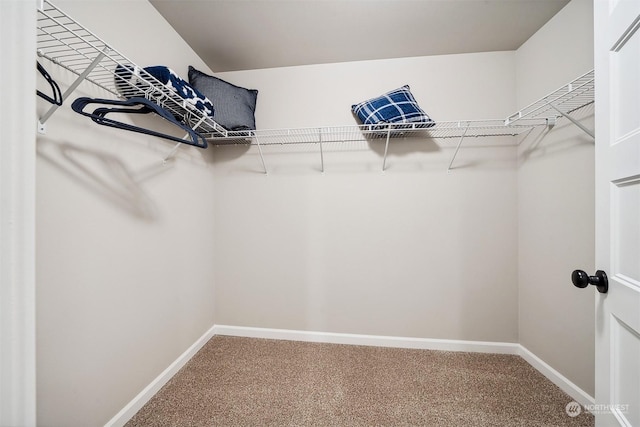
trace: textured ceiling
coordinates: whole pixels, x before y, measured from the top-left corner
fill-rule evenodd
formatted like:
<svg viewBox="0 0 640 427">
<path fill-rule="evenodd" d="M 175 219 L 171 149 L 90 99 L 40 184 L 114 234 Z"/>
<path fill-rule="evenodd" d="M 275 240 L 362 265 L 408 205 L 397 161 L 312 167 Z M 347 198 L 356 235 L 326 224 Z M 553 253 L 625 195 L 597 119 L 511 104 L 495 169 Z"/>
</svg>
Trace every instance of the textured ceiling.
<svg viewBox="0 0 640 427">
<path fill-rule="evenodd" d="M 562 8 L 570 0 L 150 0 L 154 6 L 214 72 L 377 59 L 491 51 L 515 50 Z"/>
</svg>

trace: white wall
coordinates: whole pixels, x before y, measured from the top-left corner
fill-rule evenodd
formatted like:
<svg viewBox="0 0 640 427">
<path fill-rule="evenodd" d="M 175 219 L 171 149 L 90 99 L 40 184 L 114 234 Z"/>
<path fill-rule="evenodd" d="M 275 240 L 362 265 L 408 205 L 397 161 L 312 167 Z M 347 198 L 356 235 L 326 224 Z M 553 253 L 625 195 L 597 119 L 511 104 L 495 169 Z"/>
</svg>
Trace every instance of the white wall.
<svg viewBox="0 0 640 427">
<path fill-rule="evenodd" d="M 162 165 L 162 158 L 175 144 L 153 137 L 99 126 L 71 110 L 69 103 L 78 96 L 106 96 L 90 84 L 83 84 L 67 103 L 47 121 L 47 133 L 37 138 L 37 420 L 39 426 L 102 426 L 211 327 L 214 321 L 213 228 L 213 173 L 207 151 L 184 146 L 173 163 Z M 139 65 L 168 65 L 186 78 L 187 66 L 192 64 L 206 69 L 202 62 L 147 1 L 61 1 L 57 5 Z M 41 60 L 65 91 L 74 76 Z M 169 131 L 159 118 L 147 118 L 138 123 Z M 42 113 L 49 105 L 38 97 L 38 113 Z"/>
<path fill-rule="evenodd" d="M 570 276 L 573 269 L 583 269 L 591 274 L 595 273 L 594 255 L 594 140 L 564 118 L 545 136 L 535 133 L 520 145 L 518 179 L 519 264 L 519 342 L 589 394 L 594 395 L 594 289 L 577 289 L 571 283 Z M 524 106 L 549 93 L 593 68 L 593 6 L 590 0 L 573 0 L 516 52 L 518 106 Z M 593 129 L 593 106 L 584 109 L 576 114 L 587 127 Z"/>
<path fill-rule="evenodd" d="M 221 147 L 214 149 L 216 169 L 215 205 L 216 315 L 217 324 L 414 337 L 517 342 L 517 295 L 516 150 L 509 138 L 468 139 L 450 174 L 446 171 L 457 140 L 435 141 L 420 139 L 392 140 L 386 171 L 381 172 L 383 145 L 382 141 L 330 144 L 324 148 L 325 172 L 321 174 L 318 146 L 302 145 L 264 148 L 269 174 L 263 174 L 255 149 Z M 515 109 L 515 57 L 513 52 L 410 58 L 222 73 L 216 75 L 241 86 L 259 89 L 256 117 L 259 129 L 356 124 L 349 106 L 407 83 L 426 112 L 438 121 L 505 117 Z"/>
<path fill-rule="evenodd" d="M 36 38 L 33 26 L 36 19 L 36 12 L 32 2 L 16 1 L 1 1 L 0 6 L 0 48 L 3 64 L 0 68 L 0 82 L 12 82 L 3 86 L 0 108 L 0 426 L 35 426 L 36 415 L 35 270 L 35 123 L 35 96 L 24 96 L 35 91 L 36 74 L 32 56 L 24 53 L 35 51 Z"/>
</svg>

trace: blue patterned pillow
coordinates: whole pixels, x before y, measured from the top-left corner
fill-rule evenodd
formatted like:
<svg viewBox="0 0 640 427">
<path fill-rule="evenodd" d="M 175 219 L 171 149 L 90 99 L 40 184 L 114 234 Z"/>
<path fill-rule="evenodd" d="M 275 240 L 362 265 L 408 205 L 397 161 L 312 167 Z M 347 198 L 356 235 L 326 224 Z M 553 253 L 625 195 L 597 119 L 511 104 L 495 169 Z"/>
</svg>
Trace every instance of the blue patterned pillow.
<svg viewBox="0 0 640 427">
<path fill-rule="evenodd" d="M 356 114 L 362 123 L 367 125 L 385 123 L 424 123 L 426 127 L 430 127 L 435 124 L 431 119 L 419 106 L 412 94 L 408 85 L 404 86 L 386 93 L 378 97 L 361 102 L 352 106 L 353 113 Z"/>
<path fill-rule="evenodd" d="M 180 77 L 172 70 L 164 66 L 150 66 L 143 69 L 165 85 L 175 91 L 187 102 L 193 105 L 198 109 L 210 116 L 214 117 L 214 106 L 210 99 L 193 87 L 186 81 Z"/>
<path fill-rule="evenodd" d="M 193 105 L 199 110 L 212 117 L 214 116 L 214 107 L 211 101 L 204 95 L 180 77 L 172 70 L 165 66 L 154 66 L 146 67 L 142 70 L 136 66 L 128 65 L 117 65 L 115 72 L 115 82 L 116 88 L 121 95 L 126 98 L 137 97 L 145 97 L 146 86 L 140 79 L 149 80 L 148 76 L 150 75 L 175 92 L 188 103 Z"/>
</svg>

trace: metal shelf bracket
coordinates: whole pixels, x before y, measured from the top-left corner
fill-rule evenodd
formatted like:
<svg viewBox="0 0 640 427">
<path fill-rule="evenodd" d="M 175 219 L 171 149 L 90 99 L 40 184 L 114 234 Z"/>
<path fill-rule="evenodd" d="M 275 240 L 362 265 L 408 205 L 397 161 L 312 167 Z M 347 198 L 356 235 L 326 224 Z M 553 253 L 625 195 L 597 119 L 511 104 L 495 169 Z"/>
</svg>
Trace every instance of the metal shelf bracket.
<svg viewBox="0 0 640 427">
<path fill-rule="evenodd" d="M 465 137 L 469 128 L 469 124 L 467 124 L 467 125 L 464 129 L 453 155 L 447 170 L 447 174 L 451 172 L 453 163 L 456 157 Z"/>
<path fill-rule="evenodd" d="M 323 146 L 322 141 L 323 143 L 322 134 L 322 128 L 319 128 L 318 131 L 318 137 L 320 154 L 321 164 L 321 172 L 324 172 L 324 161 L 323 150 Z"/>
<path fill-rule="evenodd" d="M 62 95 L 63 102 L 68 99 L 71 94 L 86 78 L 91 72 L 100 62 L 105 56 L 108 52 L 109 48 L 105 48 L 105 50 L 98 54 L 95 58 L 90 64 L 74 81 L 69 87 Z M 43 125 L 60 106 L 58 105 L 52 105 L 46 113 L 39 119 L 39 123 Z"/>
<path fill-rule="evenodd" d="M 559 109 L 549 102 L 548 105 L 561 115 L 569 120 L 575 125 L 590 136 L 595 139 L 595 135 L 593 131 L 590 130 L 583 125 L 572 117 Z"/>
<path fill-rule="evenodd" d="M 391 128 L 392 127 L 388 126 L 386 136 L 386 140 L 384 153 L 383 160 L 382 171 L 385 171 L 386 167 L 386 161 L 388 150 L 389 142 L 390 140 Z"/>
<path fill-rule="evenodd" d="M 179 149 L 183 144 L 184 143 L 178 142 L 167 155 L 163 158 L 162 163 L 164 165 L 166 165 L 171 158 Z M 203 116 L 193 127 L 192 125 L 192 129 L 197 129 L 205 118 Z M 182 138 L 186 140 L 190 137 L 189 133 L 188 133 Z"/>
<path fill-rule="evenodd" d="M 261 145 L 259 137 L 256 135 L 254 135 L 254 136 L 258 150 L 262 165 L 264 170 L 264 175 L 268 174 L 268 172 L 264 159 Z"/>
</svg>

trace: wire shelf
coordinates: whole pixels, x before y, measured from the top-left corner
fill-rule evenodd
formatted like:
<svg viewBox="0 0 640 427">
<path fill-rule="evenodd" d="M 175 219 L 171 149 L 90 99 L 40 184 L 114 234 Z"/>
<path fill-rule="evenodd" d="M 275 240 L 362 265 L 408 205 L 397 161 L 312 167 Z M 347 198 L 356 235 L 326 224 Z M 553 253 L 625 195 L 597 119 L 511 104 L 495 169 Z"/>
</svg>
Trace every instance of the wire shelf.
<svg viewBox="0 0 640 427">
<path fill-rule="evenodd" d="M 38 10 L 37 23 L 37 55 L 54 63 L 78 76 L 76 80 L 64 94 L 63 99 L 67 98 L 82 81 L 86 80 L 100 87 L 116 98 L 124 99 L 133 96 L 143 96 L 163 107 L 198 133 L 211 135 L 226 131 L 208 115 L 187 102 L 175 92 L 88 30 L 50 2 L 45 0 Z M 134 82 L 124 79 L 121 72 L 117 73 L 119 69 L 135 69 L 136 77 Z M 40 122 L 44 123 L 56 109 L 52 108 L 48 113 L 41 117 Z"/>
<path fill-rule="evenodd" d="M 467 120 L 404 124 L 360 125 L 229 131 L 216 122 L 213 118 L 186 101 L 172 89 L 166 86 L 70 17 L 47 0 L 41 0 L 37 21 L 37 54 L 75 74 L 77 77 L 61 97 L 65 100 L 85 79 L 117 98 L 124 99 L 134 96 L 143 96 L 167 110 L 214 145 L 246 144 L 258 146 L 296 144 L 320 144 L 320 151 L 323 143 L 361 141 L 381 139 L 386 140 L 385 161 L 390 138 L 403 138 L 418 137 L 436 139 L 458 138 L 457 153 L 465 138 L 482 137 L 516 136 L 540 126 L 552 126 L 559 116 L 566 117 L 586 132 L 593 136 L 592 132 L 571 117 L 571 113 L 594 102 L 594 72 L 590 71 L 503 120 Z M 38 120 L 41 131 L 45 122 L 59 106 L 54 105 Z M 133 69 L 136 79 L 124 79 L 121 69 Z M 182 144 L 178 143 L 170 155 Z M 264 166 L 264 159 L 260 150 L 261 159 Z"/>
<path fill-rule="evenodd" d="M 426 124 L 422 123 L 370 125 L 355 125 L 278 129 L 235 131 L 228 131 L 225 135 L 207 136 L 213 144 L 225 145 L 230 144 L 245 144 L 276 145 L 359 141 L 392 138 L 418 137 L 440 139 L 467 137 L 505 136 L 515 136 L 528 131 L 544 122 L 527 120 L 515 125 L 506 126 L 503 120 L 466 120 L 464 121 L 448 121 Z"/>
<path fill-rule="evenodd" d="M 529 119 L 535 119 L 554 120 L 561 116 L 566 116 L 581 108 L 594 102 L 595 79 L 593 69 L 583 75 L 508 117 L 505 121 L 505 125 L 509 126 L 518 121 Z"/>
</svg>

